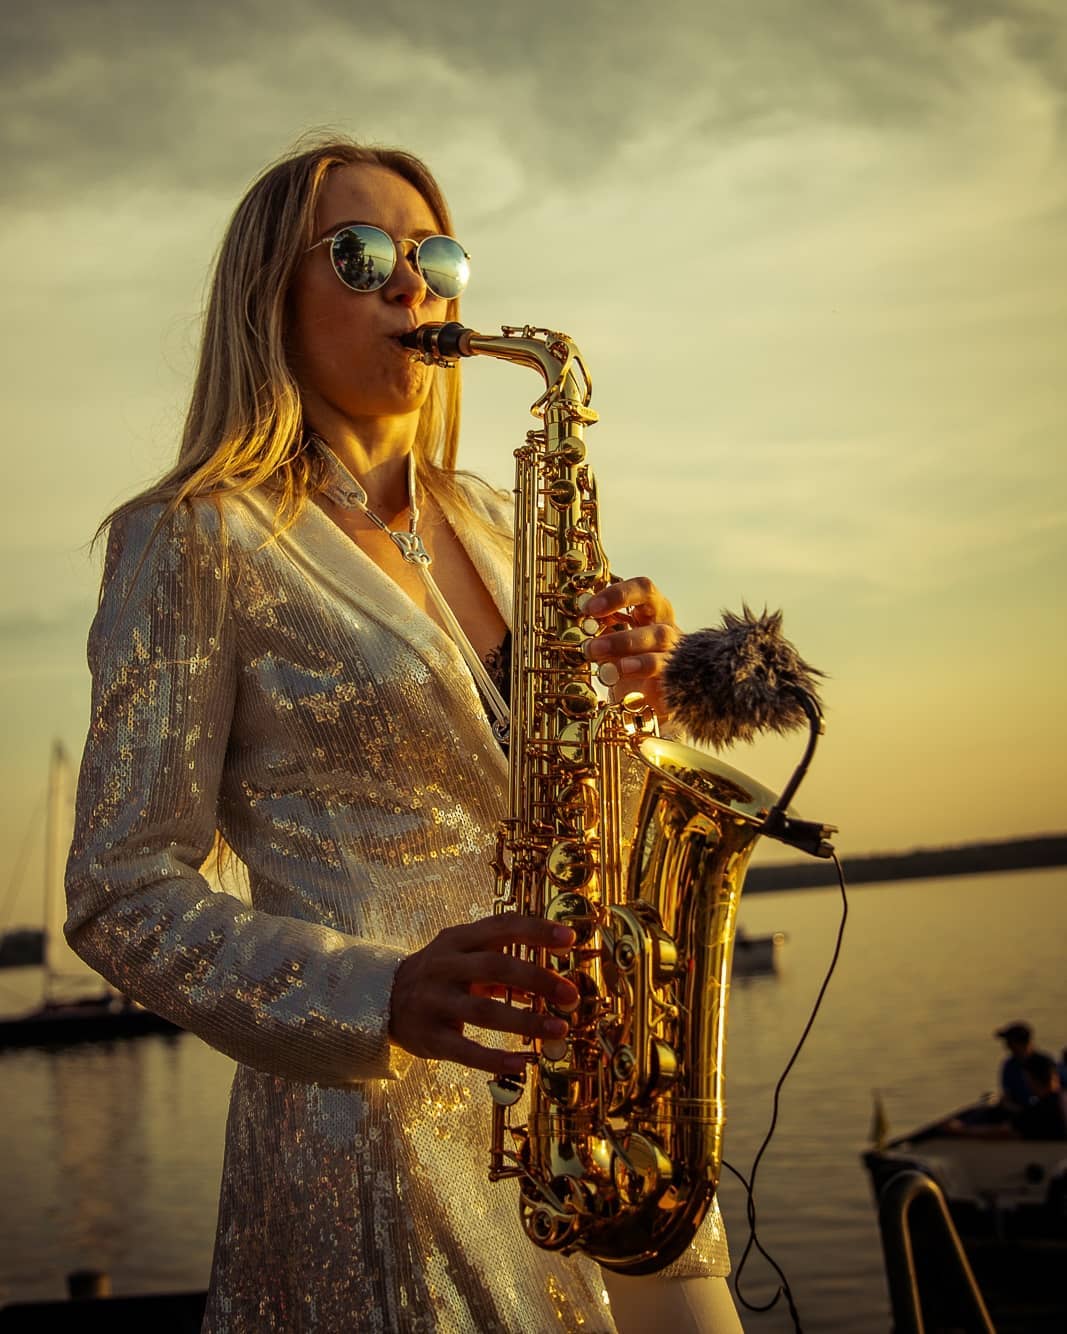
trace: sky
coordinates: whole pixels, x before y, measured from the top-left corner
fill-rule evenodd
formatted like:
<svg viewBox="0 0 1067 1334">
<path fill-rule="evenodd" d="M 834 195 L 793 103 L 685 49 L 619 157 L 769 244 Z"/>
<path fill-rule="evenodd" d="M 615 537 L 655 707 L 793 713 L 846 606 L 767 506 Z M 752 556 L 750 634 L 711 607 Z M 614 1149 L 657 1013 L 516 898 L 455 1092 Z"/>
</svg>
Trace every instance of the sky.
<svg viewBox="0 0 1067 1334">
<path fill-rule="evenodd" d="M 303 4 L 61 0 L 6 10 L 0 24 L 0 247 L 6 522 L 0 530 L 1 835 L 11 873 L 33 863 L 51 739 L 79 754 L 89 714 L 84 648 L 100 567 L 88 544 L 104 513 L 162 473 L 176 453 L 212 256 L 249 180 L 305 132 L 327 128 L 420 153 L 441 180 L 474 267 L 464 321 L 483 330 L 527 322 L 567 330 L 586 354 L 601 422 L 587 436 L 600 487 L 605 545 L 619 574 L 650 574 L 672 598 L 683 629 L 715 624 L 723 608 L 783 608 L 787 636 L 825 673 L 826 736 L 796 806 L 838 827 L 845 855 L 1053 831 L 1067 827 L 1063 704 L 1067 274 L 1067 21 L 1060 0 L 662 0 L 655 6 L 570 0 Z M 519 369 L 481 360 L 464 366 L 464 465 L 505 486 L 539 385 Z M 735 749 L 729 762 L 781 787 L 801 746 L 795 737 Z"/>
</svg>

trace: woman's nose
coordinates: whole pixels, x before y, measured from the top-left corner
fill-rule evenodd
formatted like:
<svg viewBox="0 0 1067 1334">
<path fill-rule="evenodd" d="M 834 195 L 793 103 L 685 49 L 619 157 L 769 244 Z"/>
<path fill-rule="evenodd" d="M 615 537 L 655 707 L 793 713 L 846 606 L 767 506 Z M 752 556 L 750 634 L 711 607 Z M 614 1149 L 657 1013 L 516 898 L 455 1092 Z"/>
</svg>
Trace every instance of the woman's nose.
<svg viewBox="0 0 1067 1334">
<path fill-rule="evenodd" d="M 393 272 L 389 280 L 387 293 L 393 300 L 410 307 L 420 305 L 426 299 L 428 287 L 417 265 L 417 245 L 411 241 L 397 242 L 397 261 Z"/>
</svg>

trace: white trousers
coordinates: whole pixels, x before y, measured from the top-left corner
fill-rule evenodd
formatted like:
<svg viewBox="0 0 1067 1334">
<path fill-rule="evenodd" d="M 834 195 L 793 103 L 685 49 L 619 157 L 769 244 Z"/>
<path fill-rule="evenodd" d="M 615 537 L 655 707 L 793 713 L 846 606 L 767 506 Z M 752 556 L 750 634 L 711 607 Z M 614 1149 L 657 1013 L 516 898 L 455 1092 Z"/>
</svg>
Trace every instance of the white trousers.
<svg viewBox="0 0 1067 1334">
<path fill-rule="evenodd" d="M 706 1278 L 667 1279 L 654 1276 L 628 1277 L 602 1270 L 603 1281 L 609 1296 L 612 1314 L 619 1334 L 657 1334 L 661 1330 L 672 1334 L 744 1334 L 726 1278 Z"/>
</svg>

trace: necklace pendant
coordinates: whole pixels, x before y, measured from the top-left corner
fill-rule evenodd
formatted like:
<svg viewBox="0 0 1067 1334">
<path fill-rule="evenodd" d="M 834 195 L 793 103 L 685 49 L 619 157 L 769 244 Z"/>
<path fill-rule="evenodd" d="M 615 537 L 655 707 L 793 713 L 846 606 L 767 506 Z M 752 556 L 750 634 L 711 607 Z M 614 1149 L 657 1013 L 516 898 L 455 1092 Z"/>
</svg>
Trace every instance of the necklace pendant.
<svg viewBox="0 0 1067 1334">
<path fill-rule="evenodd" d="M 426 549 L 422 539 L 418 533 L 401 531 L 390 531 L 389 536 L 401 552 L 404 560 L 409 563 L 429 567 L 432 562 L 431 556 Z"/>
</svg>

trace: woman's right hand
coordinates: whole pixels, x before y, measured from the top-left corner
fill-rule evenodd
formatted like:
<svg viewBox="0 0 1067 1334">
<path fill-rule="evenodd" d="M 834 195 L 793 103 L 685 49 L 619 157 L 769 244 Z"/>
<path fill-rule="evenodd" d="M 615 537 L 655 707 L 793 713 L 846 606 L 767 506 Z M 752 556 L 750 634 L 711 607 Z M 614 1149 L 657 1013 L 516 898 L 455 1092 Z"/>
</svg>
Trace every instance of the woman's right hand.
<svg viewBox="0 0 1067 1334">
<path fill-rule="evenodd" d="M 470 924 L 444 930 L 422 949 L 403 960 L 396 971 L 391 997 L 390 1036 L 393 1042 L 416 1057 L 451 1061 L 496 1074 L 521 1073 L 527 1062 L 522 1054 L 483 1046 L 463 1036 L 465 1025 L 536 1038 L 559 1038 L 567 1032 L 566 1021 L 551 1013 L 540 1013 L 492 999 L 509 991 L 520 996 L 540 996 L 556 1010 L 572 1010 L 579 1000 L 576 988 L 554 971 L 503 952 L 515 943 L 562 954 L 574 944 L 574 933 L 568 928 L 540 918 L 510 913 L 490 916 Z"/>
</svg>

